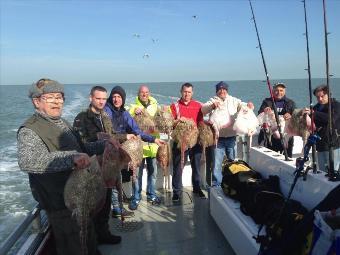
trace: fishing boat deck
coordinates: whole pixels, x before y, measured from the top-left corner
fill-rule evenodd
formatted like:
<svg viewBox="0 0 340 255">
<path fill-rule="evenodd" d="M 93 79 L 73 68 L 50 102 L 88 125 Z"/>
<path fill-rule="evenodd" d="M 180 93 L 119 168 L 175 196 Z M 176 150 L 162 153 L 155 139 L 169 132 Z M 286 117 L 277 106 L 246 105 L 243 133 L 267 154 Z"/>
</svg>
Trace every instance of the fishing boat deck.
<svg viewBox="0 0 340 255">
<path fill-rule="evenodd" d="M 235 254 L 229 244 L 211 216 L 209 212 L 209 200 L 196 197 L 188 189 L 184 189 L 181 202 L 177 203 L 173 203 L 171 199 L 172 193 L 166 192 L 159 194 L 162 199 L 162 205 L 152 205 L 144 200 L 142 200 L 137 210 L 134 217 L 126 219 L 123 224 L 119 219 L 112 218 L 110 221 L 111 232 L 116 235 L 122 235 L 122 242 L 117 245 L 101 245 L 99 248 L 103 255 L 116 254 L 114 255 L 125 254 L 160 254 L 165 255 L 176 254 L 198 254 L 231 255 Z"/>
</svg>

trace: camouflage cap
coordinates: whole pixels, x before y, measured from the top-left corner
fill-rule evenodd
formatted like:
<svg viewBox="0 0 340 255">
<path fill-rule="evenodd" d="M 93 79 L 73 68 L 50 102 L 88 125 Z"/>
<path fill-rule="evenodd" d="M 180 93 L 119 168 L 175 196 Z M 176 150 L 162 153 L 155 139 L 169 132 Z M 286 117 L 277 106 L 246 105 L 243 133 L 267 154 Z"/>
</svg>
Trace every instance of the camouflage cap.
<svg viewBox="0 0 340 255">
<path fill-rule="evenodd" d="M 276 83 L 273 87 L 275 89 L 279 87 L 284 88 L 285 90 L 286 87 L 284 83 L 278 82 L 280 83 Z"/>
<path fill-rule="evenodd" d="M 64 86 L 58 82 L 53 80 L 42 78 L 44 79 L 41 79 L 35 83 L 32 84 L 29 90 L 29 92 L 28 96 L 31 98 L 35 98 L 39 97 L 43 94 L 50 93 L 60 93 L 64 94 Z"/>
</svg>

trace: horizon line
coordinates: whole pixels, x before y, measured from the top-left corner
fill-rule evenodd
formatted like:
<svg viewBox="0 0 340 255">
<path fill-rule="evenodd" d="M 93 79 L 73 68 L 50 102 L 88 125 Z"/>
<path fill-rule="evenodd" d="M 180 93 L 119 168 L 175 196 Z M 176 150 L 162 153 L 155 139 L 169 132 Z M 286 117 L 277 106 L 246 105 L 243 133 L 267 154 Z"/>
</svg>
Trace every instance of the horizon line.
<svg viewBox="0 0 340 255">
<path fill-rule="evenodd" d="M 192 83 L 199 82 L 216 82 L 221 80 L 199 80 L 201 81 L 195 80 L 197 81 L 167 81 L 137 82 L 100 82 L 80 83 L 69 83 L 65 82 L 61 84 L 68 85 L 98 85 L 117 84 L 141 84 L 162 83 L 183 83 L 188 82 Z M 274 78 L 270 79 L 270 81 L 285 80 L 304 80 L 309 78 L 307 77 L 305 78 Z M 254 79 L 228 80 L 226 79 L 222 81 L 226 81 L 228 82 L 239 81 L 259 81 L 266 82 L 266 80 L 262 79 Z M 28 86 L 32 84 L 32 83 L 28 84 L 0 84 L 0 86 Z M 326 79 L 326 77 L 316 77 L 314 78 L 310 78 L 313 79 Z M 332 79 L 336 79 L 340 78 L 340 77 L 335 77 L 333 76 L 328 78 Z"/>
</svg>

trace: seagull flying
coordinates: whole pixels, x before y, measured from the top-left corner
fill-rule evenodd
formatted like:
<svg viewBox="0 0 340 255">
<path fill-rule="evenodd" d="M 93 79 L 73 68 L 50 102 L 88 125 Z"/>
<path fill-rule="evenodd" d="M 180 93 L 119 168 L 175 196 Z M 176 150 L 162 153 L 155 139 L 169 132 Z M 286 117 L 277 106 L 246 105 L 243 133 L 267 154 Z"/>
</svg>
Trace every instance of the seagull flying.
<svg viewBox="0 0 340 255">
<path fill-rule="evenodd" d="M 151 56 L 147 53 L 146 52 L 143 56 L 143 58 L 149 58 Z"/>
</svg>

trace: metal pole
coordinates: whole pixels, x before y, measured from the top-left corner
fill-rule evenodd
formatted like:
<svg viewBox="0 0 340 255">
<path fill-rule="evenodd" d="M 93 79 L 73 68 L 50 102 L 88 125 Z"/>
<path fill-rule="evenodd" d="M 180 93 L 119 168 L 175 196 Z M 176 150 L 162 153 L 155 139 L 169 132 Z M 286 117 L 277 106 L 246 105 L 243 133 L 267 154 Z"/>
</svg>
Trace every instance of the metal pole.
<svg viewBox="0 0 340 255">
<path fill-rule="evenodd" d="M 306 7 L 306 2 L 307 1 L 303 0 L 304 10 L 305 29 L 305 33 L 304 33 L 306 40 L 307 60 L 307 62 L 308 66 L 306 70 L 308 71 L 308 77 L 309 97 L 309 101 L 311 117 L 312 127 L 311 133 L 314 134 L 314 132 L 315 132 L 313 123 L 314 123 L 313 107 L 312 96 L 311 74 L 310 65 L 309 43 L 308 28 L 307 16 Z M 317 173 L 316 160 L 316 148 L 315 144 L 313 144 L 312 149 L 312 165 L 313 173 Z"/>
<path fill-rule="evenodd" d="M 328 137 L 329 153 L 329 157 L 328 174 L 329 180 L 334 180 L 335 177 L 336 179 L 334 168 L 334 159 L 333 144 L 332 140 L 333 134 L 332 110 L 331 101 L 330 83 L 329 81 L 329 68 L 328 47 L 328 35 L 327 28 L 326 9 L 326 5 L 325 0 L 323 0 L 323 6 L 324 28 L 325 47 L 326 63 L 326 83 L 328 90 Z"/>
</svg>

